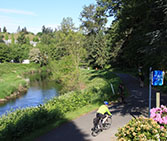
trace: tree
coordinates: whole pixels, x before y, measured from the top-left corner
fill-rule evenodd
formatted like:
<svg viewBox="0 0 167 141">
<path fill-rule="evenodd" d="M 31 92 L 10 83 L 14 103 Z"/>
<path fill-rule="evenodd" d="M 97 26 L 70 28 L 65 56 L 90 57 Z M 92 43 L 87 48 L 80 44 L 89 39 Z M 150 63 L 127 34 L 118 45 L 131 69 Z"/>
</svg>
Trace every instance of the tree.
<svg viewBox="0 0 167 141">
<path fill-rule="evenodd" d="M 68 18 L 63 18 L 63 21 L 62 19 L 60 30 L 65 33 L 67 33 L 71 31 L 71 30 L 74 31 L 75 29 L 73 21 L 74 20 L 70 17 L 66 17 Z"/>
<path fill-rule="evenodd" d="M 23 28 L 22 28 L 21 32 L 25 33 L 23 34 L 28 34 L 27 28 L 25 27 Z"/>
<path fill-rule="evenodd" d="M 20 44 L 21 45 L 26 44 L 26 38 L 24 33 L 22 32 L 21 32 L 18 37 L 17 40 L 19 45 Z"/>
<path fill-rule="evenodd" d="M 135 67 L 140 63 L 144 62 L 146 68 L 150 66 L 160 66 L 164 68 L 166 65 L 166 61 L 164 52 L 166 52 L 166 48 L 162 47 L 166 44 L 166 29 L 166 19 L 166 13 L 165 13 L 167 6 L 167 2 L 164 0 L 135 1 L 133 0 L 100 0 L 96 3 L 98 4 L 98 9 L 99 13 L 104 14 L 107 16 L 115 16 L 115 20 L 113 25 L 111 27 L 108 32 L 110 35 L 109 40 L 112 41 L 110 46 L 114 49 L 113 52 L 117 52 L 117 55 L 113 58 L 115 58 L 115 62 L 121 66 L 128 67 Z M 157 56 L 157 52 L 162 55 Z M 116 29 L 113 30 L 114 25 Z"/>
<path fill-rule="evenodd" d="M 31 61 L 36 63 L 40 63 L 41 59 L 41 53 L 39 49 L 37 48 L 32 48 L 29 53 L 30 62 Z"/>
<path fill-rule="evenodd" d="M 6 33 L 7 31 L 7 30 L 5 26 L 4 25 L 3 32 Z"/>
<path fill-rule="evenodd" d="M 17 33 L 21 32 L 21 30 L 20 26 L 18 26 L 17 31 Z"/>
<path fill-rule="evenodd" d="M 43 52 L 39 50 L 41 49 L 37 48 L 32 48 L 29 53 L 29 58 L 31 62 L 39 63 L 41 66 L 48 64 L 48 59 L 47 55 Z"/>
<path fill-rule="evenodd" d="M 14 62 L 18 62 L 17 63 L 19 62 L 20 64 L 23 60 L 28 59 L 29 55 L 29 51 L 30 49 L 29 45 L 23 44 L 24 45 L 16 44 L 11 44 L 11 47 L 9 47 L 13 50 L 12 51 L 10 55 L 12 60 L 14 60 Z"/>
<path fill-rule="evenodd" d="M 11 54 L 10 56 L 11 52 L 11 48 L 6 45 L 7 44 L 1 43 L 0 44 L 0 62 L 9 62 L 11 59 Z"/>
<path fill-rule="evenodd" d="M 93 34 L 98 33 L 98 31 L 102 30 L 107 21 L 106 22 L 106 18 L 101 18 L 101 17 L 96 11 L 97 6 L 96 8 L 96 6 L 91 4 L 92 5 L 86 6 L 84 6 L 83 10 L 80 14 L 80 20 L 82 23 L 80 27 L 84 30 L 86 34 Z"/>
<path fill-rule="evenodd" d="M 42 33 L 45 34 L 53 33 L 53 29 L 49 27 L 46 28 L 43 24 L 42 29 Z"/>
</svg>

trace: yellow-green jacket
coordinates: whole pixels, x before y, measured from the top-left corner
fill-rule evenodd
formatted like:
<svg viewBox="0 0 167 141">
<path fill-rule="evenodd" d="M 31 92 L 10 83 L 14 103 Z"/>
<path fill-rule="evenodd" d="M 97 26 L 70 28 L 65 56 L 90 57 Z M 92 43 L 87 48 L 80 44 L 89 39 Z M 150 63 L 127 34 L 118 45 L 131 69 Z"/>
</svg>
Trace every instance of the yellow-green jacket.
<svg viewBox="0 0 167 141">
<path fill-rule="evenodd" d="M 97 112 L 98 113 L 100 113 L 104 115 L 104 113 L 107 113 L 111 116 L 112 115 L 109 110 L 107 106 L 105 105 L 101 105 L 103 106 L 100 106 Z"/>
</svg>

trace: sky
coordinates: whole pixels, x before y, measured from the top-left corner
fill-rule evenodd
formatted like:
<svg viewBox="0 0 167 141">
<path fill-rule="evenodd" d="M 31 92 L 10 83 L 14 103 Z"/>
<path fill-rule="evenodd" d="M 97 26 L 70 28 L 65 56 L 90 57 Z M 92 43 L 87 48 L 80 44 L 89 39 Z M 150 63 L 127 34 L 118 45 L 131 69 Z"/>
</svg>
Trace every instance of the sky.
<svg viewBox="0 0 167 141">
<path fill-rule="evenodd" d="M 90 4 L 95 4 L 97 0 L 0 0 L 0 27 L 2 30 L 4 26 L 7 28 L 7 32 L 14 33 L 17 31 L 19 25 L 21 29 L 25 27 L 28 29 L 26 30 L 35 33 L 40 32 L 41 32 L 42 26 L 45 25 L 45 27 L 50 27 L 53 29 L 57 28 L 61 23 L 64 17 L 65 18 L 70 17 L 72 18 L 75 25 L 77 27 L 81 24 L 79 18 L 84 6 L 88 6 Z"/>
</svg>

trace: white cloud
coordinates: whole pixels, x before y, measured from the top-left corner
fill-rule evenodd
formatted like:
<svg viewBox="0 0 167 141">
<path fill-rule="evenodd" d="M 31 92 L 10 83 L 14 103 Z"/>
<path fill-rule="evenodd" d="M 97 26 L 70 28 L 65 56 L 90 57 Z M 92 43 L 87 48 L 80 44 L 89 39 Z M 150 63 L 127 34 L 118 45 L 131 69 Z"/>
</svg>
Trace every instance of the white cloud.
<svg viewBox="0 0 167 141">
<path fill-rule="evenodd" d="M 28 15 L 33 16 L 37 16 L 34 12 L 28 11 L 19 10 L 13 9 L 6 9 L 0 8 L 0 12 L 7 13 L 17 14 Z"/>
</svg>

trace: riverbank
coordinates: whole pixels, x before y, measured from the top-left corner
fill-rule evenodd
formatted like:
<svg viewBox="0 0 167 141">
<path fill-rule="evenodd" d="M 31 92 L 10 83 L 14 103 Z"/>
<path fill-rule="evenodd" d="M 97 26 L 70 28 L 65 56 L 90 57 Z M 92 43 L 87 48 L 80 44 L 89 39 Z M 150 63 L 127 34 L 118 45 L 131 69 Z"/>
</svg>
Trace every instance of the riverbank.
<svg viewBox="0 0 167 141">
<path fill-rule="evenodd" d="M 24 77 L 24 75 L 30 73 L 34 73 L 40 70 L 40 66 L 37 64 L 25 64 L 7 63 L 2 63 L 4 64 L 0 64 L 0 98 L 0 103 L 4 103 L 11 99 L 15 98 L 19 96 L 23 93 L 27 91 L 28 87 L 28 82 Z"/>
<path fill-rule="evenodd" d="M 90 106 L 102 104 L 104 100 L 107 100 L 112 101 L 117 99 L 119 95 L 113 95 L 112 92 L 110 84 L 112 83 L 116 93 L 117 93 L 118 87 L 119 82 L 120 84 L 120 79 L 115 75 L 112 72 L 112 70 L 104 70 L 100 71 L 90 70 L 82 70 L 82 75 L 85 79 L 85 81 L 86 87 L 80 91 L 72 92 L 66 94 L 58 97 L 59 98 L 56 97 L 46 103 L 47 104 L 37 106 L 35 107 L 31 107 L 23 109 L 19 109 L 13 112 L 6 115 L 5 116 L 4 114 L 0 120 L 0 124 L 2 125 L 0 129 L 1 134 L 0 139 L 6 139 L 11 140 L 18 139 L 21 137 L 30 137 L 30 133 L 34 133 L 40 129 L 41 129 L 43 134 L 47 132 L 45 127 L 50 125 L 52 127 L 51 125 L 55 125 L 54 127 L 59 125 L 71 119 L 72 118 L 81 115 L 81 113 L 80 112 L 82 112 L 85 106 L 87 111 L 92 110 L 92 108 L 88 108 L 90 104 Z M 40 132 L 36 133 L 34 137 L 37 137 L 41 135 Z M 72 113 L 70 112 L 76 112 L 76 116 Z M 69 114 L 68 117 L 66 114 Z M 77 111 L 81 111 L 78 113 Z"/>
</svg>

